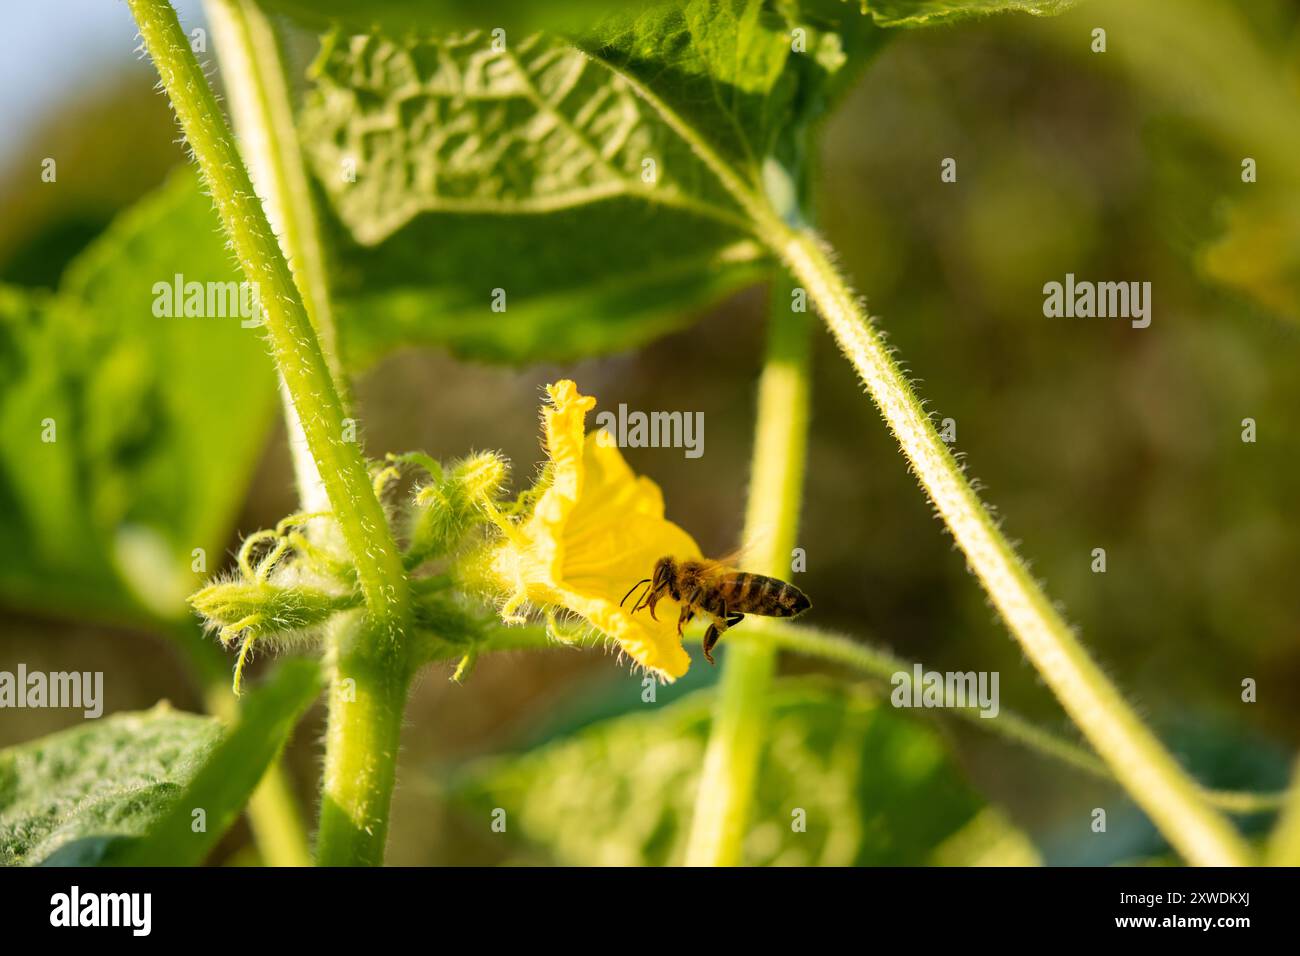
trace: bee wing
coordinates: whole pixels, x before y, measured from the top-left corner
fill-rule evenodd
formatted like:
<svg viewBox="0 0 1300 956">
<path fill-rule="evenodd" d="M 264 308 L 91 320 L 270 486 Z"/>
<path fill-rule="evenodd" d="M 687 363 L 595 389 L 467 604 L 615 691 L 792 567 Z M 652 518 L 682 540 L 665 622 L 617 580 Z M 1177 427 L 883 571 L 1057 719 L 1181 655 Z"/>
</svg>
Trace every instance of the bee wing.
<svg viewBox="0 0 1300 956">
<path fill-rule="evenodd" d="M 704 558 L 698 562 L 702 569 L 702 576 L 708 582 L 715 585 L 728 575 L 736 573 L 738 567 L 729 555 L 719 559 Z"/>
<path fill-rule="evenodd" d="M 741 545 L 726 554 L 711 560 L 729 570 L 744 569 L 747 565 L 751 564 L 756 556 L 763 553 L 765 546 L 771 541 L 772 535 L 770 530 L 760 529 L 747 535 Z"/>
</svg>

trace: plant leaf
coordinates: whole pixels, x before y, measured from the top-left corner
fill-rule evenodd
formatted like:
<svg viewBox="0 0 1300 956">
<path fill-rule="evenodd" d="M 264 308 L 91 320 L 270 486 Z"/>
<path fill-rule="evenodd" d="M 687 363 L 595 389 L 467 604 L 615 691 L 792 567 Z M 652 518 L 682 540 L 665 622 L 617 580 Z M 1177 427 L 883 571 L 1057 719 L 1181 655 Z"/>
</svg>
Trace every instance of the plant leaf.
<svg viewBox="0 0 1300 956">
<path fill-rule="evenodd" d="M 281 750 L 298 719 L 323 687 L 318 660 L 289 658 L 277 667 L 271 678 L 244 699 L 236 725 L 225 731 L 219 719 L 174 711 L 165 701 L 146 712 L 118 714 L 0 752 L 0 865 L 199 865 L 236 819 L 271 761 Z M 196 807 L 205 810 L 205 831 L 194 832 Z"/>
<path fill-rule="evenodd" d="M 834 77 L 846 72 L 847 47 L 864 57 L 874 30 L 868 18 L 833 0 L 814 0 L 806 9 L 834 11 L 837 21 L 818 14 L 807 56 L 792 52 L 793 4 L 786 15 L 766 13 L 760 4 L 691 2 L 636 5 L 602 21 L 572 44 L 555 36 L 531 35 L 496 48 L 487 32 L 416 40 L 371 35 L 327 37 L 314 70 L 315 84 L 301 118 L 309 158 L 346 231 L 340 259 L 356 266 L 340 275 L 344 352 L 358 366 L 403 343 L 442 344 L 470 357 L 506 360 L 564 359 L 630 348 L 691 321 L 690 310 L 762 275 L 769 265 L 751 239 L 745 213 L 701 156 L 698 141 L 667 120 L 631 65 L 644 66 L 691 104 L 704 97 L 711 105 L 688 119 L 721 138 L 713 146 L 744 166 L 751 188 L 762 189 L 761 162 L 783 132 L 789 144 L 824 110 Z M 705 33 L 708 56 L 696 61 L 680 53 L 672 63 L 630 63 L 640 42 L 659 50 L 679 50 L 690 22 Z M 507 296 L 504 311 L 491 308 L 496 288 Z M 731 13 L 714 24 L 706 14 L 713 6 Z M 684 87 L 671 77 L 692 69 Z M 758 125 L 757 139 L 741 132 Z M 727 93 L 740 83 L 744 96 Z"/>
<path fill-rule="evenodd" d="M 114 839 L 144 834 L 181 792 L 216 745 L 222 728 L 216 718 L 180 713 L 163 703 L 146 712 L 119 714 L 0 752 L 0 864 L 39 864 L 61 850 L 59 862 L 94 862 Z"/>
<path fill-rule="evenodd" d="M 757 0 L 684 0 L 632 14 L 616 13 L 575 38 L 576 44 L 613 74 L 653 94 L 653 110 L 693 151 L 710 150 L 757 191 L 763 188 L 764 164 L 774 155 L 789 163 L 782 141 L 805 130 L 827 107 L 824 91 L 840 73 L 849 74 L 883 38 L 856 6 L 834 0 L 809 0 L 771 5 Z M 846 50 L 854 53 L 852 64 Z"/>
<path fill-rule="evenodd" d="M 696 222 L 668 245 L 663 244 L 664 217 L 640 203 L 614 201 L 541 217 L 517 217 L 422 215 L 388 241 L 369 249 L 342 240 L 340 257 L 350 263 L 338 274 L 357 279 L 341 305 L 342 349 L 352 368 L 363 368 L 395 348 L 408 345 L 443 346 L 466 358 L 506 362 L 571 359 L 626 350 L 691 323 L 699 307 L 762 277 L 768 265 L 757 245 L 707 221 Z M 493 289 L 504 290 L 506 311 L 491 311 Z M 607 237 L 594 244 L 594 231 Z"/>
<path fill-rule="evenodd" d="M 156 317 L 154 283 L 173 284 L 175 275 L 196 282 L 233 283 L 239 279 L 219 232 L 211 205 L 188 169 L 123 215 L 69 267 L 59 292 L 52 294 L 0 290 L 0 539 L 0 596 L 12 603 L 42 609 L 120 616 L 177 617 L 186 613 L 184 598 L 204 576 L 191 570 L 195 547 L 216 558 L 272 419 L 275 381 L 258 330 L 241 327 L 240 318 Z"/>
<path fill-rule="evenodd" d="M 510 32 L 522 30 L 577 28 L 611 9 L 631 14 L 668 5 L 670 0 L 552 0 L 542 5 L 532 0 L 441 0 L 436 4 L 423 0 L 257 0 L 267 10 L 284 14 L 302 23 L 317 28 L 339 25 L 358 33 L 380 28 L 395 34 L 477 28 L 502 28 Z M 826 0 L 826 5 L 847 8 L 856 14 L 869 15 L 879 26 L 900 27 L 928 26 L 1011 11 L 1042 15 L 1054 15 L 1074 5 L 1079 0 Z"/>
<path fill-rule="evenodd" d="M 871 698 L 811 681 L 785 681 L 773 693 L 767 750 L 759 771 L 762 781 L 746 846 L 748 863 L 783 865 L 894 865 L 922 860 L 947 863 L 1034 858 L 1033 850 L 1006 825 L 990 812 L 961 779 L 932 731 Z M 510 832 L 547 851 L 556 862 L 568 865 L 652 865 L 681 863 L 710 721 L 713 691 L 701 691 L 656 711 L 605 720 L 521 755 L 485 760 L 469 766 L 455 789 L 456 796 L 480 813 L 505 808 Z M 805 814 L 806 832 L 796 832 L 797 810 Z"/>
<path fill-rule="evenodd" d="M 327 37 L 316 65 L 315 98 L 302 123 L 319 177 L 331 188 L 339 213 L 359 241 L 369 245 L 384 239 L 421 212 L 535 214 L 580 206 L 614 197 L 636 196 L 651 204 L 698 209 L 707 215 L 737 217 L 740 211 L 678 138 L 653 119 L 628 84 L 598 67 L 564 40 L 536 33 L 496 53 L 482 33 L 433 40 L 394 42 L 374 36 Z M 646 159 L 657 159 L 654 183 L 644 181 L 641 169 Z M 355 184 L 340 174 L 356 164 Z"/>
<path fill-rule="evenodd" d="M 114 865 L 139 866 L 195 866 L 201 864 L 213 847 L 238 817 L 266 770 L 281 751 L 302 714 L 319 695 L 323 685 L 319 661 L 313 658 L 288 658 L 279 664 L 270 680 L 243 699 L 238 721 L 221 739 L 180 796 L 139 841 L 117 847 L 108 857 Z M 205 811 L 205 829 L 195 832 L 195 810 Z"/>
</svg>

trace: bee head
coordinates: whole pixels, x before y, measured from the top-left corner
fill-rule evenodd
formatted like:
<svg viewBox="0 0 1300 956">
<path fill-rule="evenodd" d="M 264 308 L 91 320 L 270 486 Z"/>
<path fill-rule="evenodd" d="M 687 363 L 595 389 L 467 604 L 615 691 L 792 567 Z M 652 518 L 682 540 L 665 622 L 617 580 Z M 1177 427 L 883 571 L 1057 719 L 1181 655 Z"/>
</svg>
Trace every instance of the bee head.
<svg viewBox="0 0 1300 956">
<path fill-rule="evenodd" d="M 656 561 L 650 578 L 643 579 L 632 586 L 620 603 L 621 607 L 638 587 L 646 585 L 641 597 L 633 606 L 632 613 L 636 613 L 642 606 L 650 606 L 652 615 L 654 604 L 664 593 L 670 594 L 674 600 L 681 600 L 676 587 L 677 565 L 670 555 Z"/>
<path fill-rule="evenodd" d="M 676 564 L 672 556 L 665 556 L 656 561 L 652 574 L 652 591 L 669 590 L 676 576 Z"/>
</svg>

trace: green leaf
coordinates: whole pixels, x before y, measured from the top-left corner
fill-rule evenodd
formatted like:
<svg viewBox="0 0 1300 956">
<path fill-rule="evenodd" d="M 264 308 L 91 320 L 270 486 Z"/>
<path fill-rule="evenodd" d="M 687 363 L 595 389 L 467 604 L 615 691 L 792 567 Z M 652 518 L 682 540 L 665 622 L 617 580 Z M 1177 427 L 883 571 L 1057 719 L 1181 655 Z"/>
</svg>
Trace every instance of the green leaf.
<svg viewBox="0 0 1300 956">
<path fill-rule="evenodd" d="M 649 93 L 648 104 L 659 122 L 668 125 L 689 150 L 713 152 L 752 189 L 762 191 L 766 165 L 773 156 L 790 167 L 793 148 L 803 144 L 789 142 L 823 114 L 827 106 L 826 91 L 840 88 L 835 79 L 850 75 L 884 38 L 855 5 L 833 0 L 811 0 L 774 4 L 753 0 L 687 0 L 655 7 L 635 15 L 617 13 L 576 38 L 575 43 L 617 77 Z"/>
<path fill-rule="evenodd" d="M 751 238 L 746 213 L 701 153 L 701 142 L 742 166 L 750 190 L 764 189 L 762 165 L 784 134 L 777 166 L 794 161 L 793 142 L 821 112 L 851 53 L 866 56 L 871 22 L 847 6 L 823 0 L 811 3 L 806 53 L 793 53 L 794 5 L 778 15 L 755 3 L 707 4 L 693 1 L 625 7 L 571 44 L 553 34 L 510 39 L 502 50 L 486 32 L 416 40 L 371 35 L 327 37 L 314 70 L 315 84 L 301 119 L 310 160 L 346 231 L 339 259 L 353 267 L 339 276 L 344 350 L 351 365 L 361 365 L 402 344 L 441 344 L 470 357 L 515 361 L 572 358 L 631 348 L 688 323 L 698 307 L 763 275 L 769 265 Z M 654 78 L 656 93 L 695 107 L 686 128 L 646 86 L 638 68 Z M 493 310 L 493 290 L 505 293 L 505 309 Z M 647 44 L 660 60 L 639 58 Z"/>
<path fill-rule="evenodd" d="M 283 747 L 298 719 L 321 691 L 320 665 L 317 660 L 289 659 L 279 665 L 269 680 L 244 699 L 236 725 L 225 731 L 217 718 L 180 713 L 163 702 L 147 712 L 119 714 L 0 752 L 0 865 L 198 865 L 234 822 L 270 763 Z M 195 832 L 195 809 L 204 810 L 204 830 Z"/>
<path fill-rule="evenodd" d="M 782 865 L 902 865 L 924 860 L 939 863 L 1034 861 L 1033 848 L 968 789 L 932 731 L 873 698 L 809 681 L 785 681 L 775 690 L 754 818 L 745 846 L 748 863 Z M 568 865 L 653 865 L 681 863 L 709 726 L 713 691 L 700 691 L 672 705 L 595 724 L 522 755 L 485 760 L 469 766 L 456 786 L 455 795 L 478 813 L 506 810 L 507 831 L 544 850 L 557 862 Z M 802 810 L 807 831 L 794 830 Z"/>
<path fill-rule="evenodd" d="M 315 96 L 302 122 L 318 175 L 330 190 L 341 216 L 358 240 L 369 245 L 386 238 L 421 212 L 488 213 L 507 216 L 553 212 L 617 197 L 636 197 L 647 203 L 736 220 L 740 213 L 683 141 L 656 121 L 627 83 L 601 69 L 562 39 L 535 34 L 494 53 L 491 38 L 477 32 L 438 40 L 392 41 L 375 36 L 327 37 L 317 62 Z M 645 182 L 642 171 L 647 160 L 655 161 L 654 182 Z M 351 164 L 355 164 L 356 183 L 349 181 Z"/>
<path fill-rule="evenodd" d="M 59 862 L 94 862 L 115 839 L 143 835 L 178 797 L 218 742 L 221 727 L 217 719 L 173 711 L 165 702 L 146 712 L 119 714 L 0 752 L 0 865 L 37 864 L 60 852 Z"/>
<path fill-rule="evenodd" d="M 187 169 L 121 217 L 72 264 L 55 294 L 0 290 L 0 598 L 39 610 L 135 617 L 177 617 L 186 613 L 184 598 L 205 576 L 191 569 L 194 548 L 203 548 L 209 561 L 217 557 L 270 425 L 275 382 L 258 329 L 241 327 L 240 318 L 159 317 L 154 314 L 155 283 L 172 284 L 176 275 L 202 283 L 234 283 L 239 280 L 209 202 Z"/>
<path fill-rule="evenodd" d="M 462 357 L 502 362 L 559 361 L 628 350 L 692 323 L 700 306 L 763 277 L 768 266 L 757 245 L 712 222 L 695 221 L 666 245 L 664 215 L 635 202 L 613 201 L 542 217 L 423 215 L 388 241 L 370 249 L 341 241 L 341 318 L 342 351 L 349 366 L 362 369 L 397 347 L 412 345 L 448 348 Z M 492 311 L 493 289 L 504 290 L 506 311 Z"/>
<path fill-rule="evenodd" d="M 551 0 L 544 4 L 531 0 L 406 0 L 258 0 L 262 6 L 273 12 L 285 14 L 304 24 L 320 28 L 338 24 L 358 33 L 380 28 L 395 33 L 440 31 L 470 28 L 520 30 L 574 28 L 613 9 L 625 13 L 670 5 L 669 0 Z M 1042 15 L 1056 14 L 1075 4 L 1079 0 L 824 0 L 827 7 L 839 6 L 871 17 L 879 26 L 904 27 L 933 25 L 1011 11 Z"/>
<path fill-rule="evenodd" d="M 323 687 L 320 663 L 317 659 L 289 658 L 280 663 L 271 679 L 243 700 L 238 721 L 214 748 L 182 794 L 140 840 L 120 847 L 108 857 L 114 865 L 139 866 L 192 866 L 201 864 L 218 841 L 236 820 L 268 767 L 281 751 L 302 714 L 319 695 Z M 196 832 L 196 810 L 203 810 L 205 828 Z"/>
</svg>

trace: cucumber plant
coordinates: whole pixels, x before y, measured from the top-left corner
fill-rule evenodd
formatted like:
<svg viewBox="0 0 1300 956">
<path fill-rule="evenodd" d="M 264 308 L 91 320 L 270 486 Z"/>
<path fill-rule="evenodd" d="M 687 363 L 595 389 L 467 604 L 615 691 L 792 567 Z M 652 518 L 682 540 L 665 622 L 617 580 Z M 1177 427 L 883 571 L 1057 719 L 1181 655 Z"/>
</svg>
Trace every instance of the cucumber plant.
<svg viewBox="0 0 1300 956">
<path fill-rule="evenodd" d="M 169 239 L 216 213 L 241 279 L 256 288 L 274 373 L 263 367 L 253 335 L 211 332 L 213 367 L 184 385 L 220 389 L 228 412 L 183 426 L 231 429 L 227 452 L 247 460 L 261 432 L 230 423 L 264 418 L 278 383 L 293 453 L 301 510 L 244 541 L 234 565 L 187 598 L 216 640 L 198 638 L 174 572 L 176 543 L 212 540 L 233 502 L 210 447 L 176 452 L 201 481 L 171 504 L 172 540 L 122 532 L 113 504 L 134 493 L 96 467 L 92 446 L 59 477 L 70 487 L 94 475 L 76 565 L 94 609 L 134 614 L 174 633 L 206 677 L 215 719 L 155 710 L 15 748 L 0 766 L 13 795 L 0 817 L 0 855 L 12 862 L 198 863 L 245 804 L 266 862 L 306 862 L 305 838 L 273 761 L 299 716 L 323 688 L 329 711 L 313 860 L 326 866 L 382 863 L 407 694 L 420 668 L 445 661 L 463 683 L 485 653 L 611 643 L 654 678 L 677 679 L 689 665 L 675 635 L 617 607 L 631 569 L 697 546 L 666 517 L 660 492 L 585 426 L 593 400 L 567 379 L 552 384 L 543 412 L 548 460 L 528 490 L 506 497 L 507 461 L 487 452 L 444 463 L 418 451 L 365 448 L 350 377 L 394 347 L 421 343 L 487 361 L 566 360 L 637 348 L 685 324 L 693 306 L 764 278 L 773 284 L 745 522 L 752 571 L 780 577 L 795 546 L 804 479 L 814 321 L 823 322 L 898 443 L 898 449 L 1013 638 L 1088 743 L 1080 748 L 1004 711 L 996 729 L 1079 770 L 1118 782 L 1188 863 L 1241 865 L 1257 858 L 1225 813 L 1281 804 L 1279 797 L 1206 791 L 1182 768 L 1095 661 L 991 515 L 814 225 L 819 131 L 844 91 L 892 34 L 985 14 L 1057 14 L 1072 0 L 663 0 L 629 4 L 567 3 L 541 14 L 525 5 L 281 0 L 207 0 L 227 101 L 224 110 L 167 0 L 127 0 L 201 178 L 180 174 L 90 251 L 49 301 L 2 301 L 34 355 L 55 348 L 74 320 L 127 293 L 126 259 L 169 269 Z M 777 620 L 754 620 L 730 635 L 717 690 L 675 712 L 668 727 L 623 719 L 587 732 L 611 753 L 639 755 L 676 740 L 643 788 L 661 788 L 691 822 L 651 859 L 705 865 L 767 862 L 951 862 L 964 827 L 1015 831 L 961 785 L 926 732 L 853 692 L 774 679 L 782 651 L 883 680 L 911 666 L 847 636 Z M 893 826 L 918 792 L 952 792 L 939 816 L 898 832 L 892 845 L 829 831 L 812 857 L 745 847 L 758 808 L 810 767 L 838 766 L 846 747 L 878 762 L 848 773 L 858 790 L 827 794 L 823 820 L 860 801 Z M 522 788 L 581 791 L 585 783 L 563 775 L 563 745 L 485 772 L 466 787 L 490 803 Z M 273 14 L 324 30 L 305 94 L 296 104 Z M 239 702 L 247 658 L 273 648 L 293 655 Z M 106 766 L 135 768 L 141 789 L 110 795 L 98 786 Z M 1296 808 L 1289 806 L 1271 853 L 1294 860 Z M 613 837 L 589 837 L 615 855 L 571 858 L 633 863 L 645 858 Z M 233 656 L 234 695 L 215 689 L 219 643 Z M 176 383 L 128 396 L 144 418 Z M 126 388 L 131 354 L 123 350 L 120 371 L 100 374 L 101 389 Z M 73 510 L 46 516 L 50 541 L 66 540 Z M 645 766 L 627 755 L 610 776 L 637 780 Z M 205 808 L 203 839 L 185 838 L 194 807 Z M 584 578 L 567 574 L 559 554 L 581 554 Z M 47 780 L 54 752 L 78 772 Z M 897 760 L 897 740 L 926 755 L 919 763 Z M 165 482 L 166 463 L 153 462 L 141 481 Z M 628 824 L 585 815 L 593 833 Z M 177 759 L 148 771 L 164 744 Z M 199 253 L 229 271 L 220 248 Z M 524 829 L 555 825 L 524 813 Z"/>
</svg>

